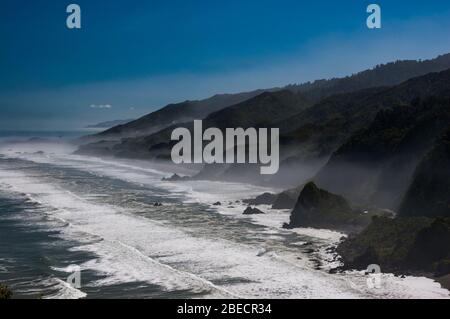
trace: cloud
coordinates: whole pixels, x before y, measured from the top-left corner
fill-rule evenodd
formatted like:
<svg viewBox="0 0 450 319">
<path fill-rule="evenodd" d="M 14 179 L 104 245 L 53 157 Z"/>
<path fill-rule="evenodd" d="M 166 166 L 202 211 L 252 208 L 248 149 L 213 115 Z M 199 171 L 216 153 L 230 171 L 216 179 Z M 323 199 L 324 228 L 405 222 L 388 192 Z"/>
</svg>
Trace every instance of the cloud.
<svg viewBox="0 0 450 319">
<path fill-rule="evenodd" d="M 90 107 L 90 108 L 99 109 L 110 109 L 113 107 L 109 104 L 98 104 L 100 105 L 95 104 L 91 104 Z"/>
</svg>

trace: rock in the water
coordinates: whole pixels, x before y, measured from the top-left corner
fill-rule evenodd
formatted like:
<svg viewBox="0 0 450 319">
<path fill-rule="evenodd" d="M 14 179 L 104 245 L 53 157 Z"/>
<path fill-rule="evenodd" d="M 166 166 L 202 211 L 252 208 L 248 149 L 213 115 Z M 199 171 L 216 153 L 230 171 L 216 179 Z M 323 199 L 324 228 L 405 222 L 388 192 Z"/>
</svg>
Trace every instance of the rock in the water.
<svg viewBox="0 0 450 319">
<path fill-rule="evenodd" d="M 360 227 L 366 226 L 370 221 L 370 217 L 364 217 L 368 215 L 363 215 L 353 210 L 347 200 L 342 197 L 318 188 L 313 182 L 309 182 L 301 192 L 294 210 L 292 211 L 289 224 L 284 226 L 288 228 L 304 227 L 325 228 L 339 230 L 351 230 Z"/>
<path fill-rule="evenodd" d="M 177 174 L 173 174 L 171 177 L 167 178 L 163 178 L 162 181 L 185 181 L 190 179 L 190 177 L 188 176 L 180 176 Z"/>
<path fill-rule="evenodd" d="M 213 204 L 215 206 L 220 206 L 223 204 L 219 201 Z"/>
<path fill-rule="evenodd" d="M 244 203 L 250 205 L 272 205 L 275 201 L 277 199 L 277 195 L 269 193 L 265 193 L 261 195 L 260 195 L 253 199 L 247 199 L 243 200 Z"/>
<path fill-rule="evenodd" d="M 154 207 L 159 207 L 163 206 L 163 204 L 159 202 L 155 202 L 154 205 Z"/>
<path fill-rule="evenodd" d="M 300 190 L 294 189 L 290 190 L 284 191 L 278 194 L 265 193 L 253 199 L 247 199 L 243 200 L 244 203 L 250 205 L 272 205 L 272 209 L 294 209 Z"/>
<path fill-rule="evenodd" d="M 247 207 L 243 214 L 246 215 L 254 215 L 263 214 L 265 213 L 260 210 L 256 208 L 253 208 L 249 206 L 250 207 Z"/>
</svg>

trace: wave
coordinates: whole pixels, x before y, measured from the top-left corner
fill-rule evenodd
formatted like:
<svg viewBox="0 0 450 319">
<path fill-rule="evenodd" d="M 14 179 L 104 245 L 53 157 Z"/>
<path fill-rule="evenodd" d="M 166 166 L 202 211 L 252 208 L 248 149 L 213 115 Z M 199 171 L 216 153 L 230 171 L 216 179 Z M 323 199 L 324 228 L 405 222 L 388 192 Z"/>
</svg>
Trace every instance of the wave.
<svg viewBox="0 0 450 319">
<path fill-rule="evenodd" d="M 306 256 L 280 253 L 268 250 L 261 253 L 262 246 L 250 242 L 234 242 L 220 237 L 212 238 L 189 232 L 174 226 L 170 221 L 157 221 L 138 215 L 132 208 L 96 202 L 100 199 L 89 192 L 74 192 L 64 188 L 57 180 L 48 177 L 48 172 L 44 173 L 0 169 L 0 179 L 9 190 L 21 193 L 49 208 L 51 216 L 68 222 L 61 235 L 81 243 L 73 249 L 93 253 L 97 258 L 89 260 L 78 266 L 103 274 L 103 278 L 90 282 L 89 286 L 104 287 L 122 283 L 146 283 L 155 285 L 166 291 L 185 291 L 210 297 L 277 298 L 362 298 L 370 297 L 385 298 L 418 297 L 413 282 L 425 282 L 421 279 L 403 280 L 386 276 L 386 289 L 371 291 L 365 287 L 365 276 L 358 273 L 333 275 L 311 268 Z M 104 175 L 140 185 L 156 188 L 164 188 L 170 192 L 167 196 L 181 199 L 181 203 L 205 203 L 210 206 L 215 201 L 231 202 L 254 193 L 258 195 L 263 188 L 231 183 L 203 182 L 173 183 L 161 182 L 161 174 L 148 169 L 145 173 L 138 167 L 126 167 L 109 162 L 97 162 L 92 159 L 64 154 L 50 156 L 18 154 L 20 158 L 37 163 L 64 166 L 94 174 Z M 278 225 L 288 212 L 281 212 L 276 225 L 266 218 L 275 217 L 276 212 L 271 212 L 254 223 L 269 224 L 264 231 L 275 237 L 281 236 L 283 231 Z M 420 296 L 427 298 L 445 298 L 449 293 L 437 288 L 430 279 L 427 286 L 423 285 Z M 339 235 L 332 232 L 312 230 L 301 230 L 307 236 L 322 236 L 319 240 L 331 242 Z M 228 206 L 216 208 L 219 213 L 244 219 L 237 209 Z M 356 289 L 347 283 L 349 279 L 362 289 Z M 96 241 L 82 241 L 86 236 L 95 237 Z M 96 196 L 108 196 L 100 191 L 95 191 Z M 298 237 L 298 242 L 305 237 Z"/>
</svg>

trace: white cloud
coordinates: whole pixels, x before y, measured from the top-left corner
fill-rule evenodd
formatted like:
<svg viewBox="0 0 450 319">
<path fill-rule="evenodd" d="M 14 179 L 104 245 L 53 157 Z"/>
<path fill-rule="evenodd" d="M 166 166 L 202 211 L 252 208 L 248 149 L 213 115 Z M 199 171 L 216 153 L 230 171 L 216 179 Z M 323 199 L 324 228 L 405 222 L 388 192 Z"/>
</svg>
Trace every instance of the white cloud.
<svg viewBox="0 0 450 319">
<path fill-rule="evenodd" d="M 100 105 L 95 104 L 91 104 L 90 107 L 90 108 L 99 109 L 110 109 L 113 107 L 109 104 L 98 104 Z"/>
</svg>

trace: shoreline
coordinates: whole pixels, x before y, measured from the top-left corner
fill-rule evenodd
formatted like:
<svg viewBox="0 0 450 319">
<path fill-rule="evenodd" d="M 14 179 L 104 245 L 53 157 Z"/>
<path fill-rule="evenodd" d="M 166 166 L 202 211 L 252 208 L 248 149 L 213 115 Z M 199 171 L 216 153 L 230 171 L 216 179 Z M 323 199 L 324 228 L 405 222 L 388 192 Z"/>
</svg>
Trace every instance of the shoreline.
<svg viewBox="0 0 450 319">
<path fill-rule="evenodd" d="M 280 232 L 288 232 L 295 233 L 299 235 L 312 237 L 325 243 L 323 251 L 319 251 L 316 253 L 327 253 L 326 249 L 336 244 L 344 234 L 328 230 L 319 230 L 311 228 L 287 230 L 282 228 L 282 224 L 289 216 L 289 210 L 282 211 L 278 210 L 272 210 L 267 207 L 259 207 L 267 213 L 263 215 L 247 216 L 242 215 L 243 208 L 248 206 L 242 203 L 238 204 L 233 202 L 234 207 L 222 206 L 214 206 L 214 202 L 222 200 L 223 202 L 232 201 L 235 199 L 242 201 L 242 199 L 267 189 L 253 186 L 235 183 L 209 182 L 183 182 L 179 183 L 169 182 L 158 182 L 159 186 L 166 184 L 169 189 L 178 188 L 175 192 L 183 191 L 183 188 L 192 188 L 188 195 L 192 198 L 186 200 L 186 202 L 192 201 L 207 204 L 210 208 L 215 210 L 220 214 L 250 220 L 254 223 L 261 225 L 267 228 L 267 232 L 273 231 L 274 237 Z M 219 187 L 211 187 L 211 185 L 222 186 L 226 185 L 230 186 L 234 185 L 248 188 L 251 192 L 242 193 L 242 191 L 223 197 L 220 191 L 216 193 L 203 192 L 188 184 L 206 184 L 206 190 L 216 189 Z M 107 164 L 116 165 L 120 167 L 138 171 L 155 171 L 147 167 L 140 167 L 131 165 L 121 162 L 112 163 L 110 160 L 102 159 L 102 164 Z M 327 258 L 329 255 L 322 255 L 320 272 L 327 276 L 328 274 L 325 268 L 329 266 Z M 39 158 L 43 158 L 45 163 L 45 155 L 29 153 L 24 155 Z M 317 254 L 313 256 L 308 256 L 308 264 L 313 264 L 312 259 L 317 259 Z M 421 282 L 422 278 L 406 278 L 406 280 Z M 87 158 L 83 156 L 81 158 L 95 162 L 99 159 Z M 337 281 L 342 279 L 340 275 L 332 275 Z M 10 154 L 14 157 L 20 157 L 20 154 Z M 298 243 L 300 248 L 302 243 Z M 165 174 L 160 172 L 161 176 Z M 294 264 L 297 261 L 293 260 Z"/>
</svg>

